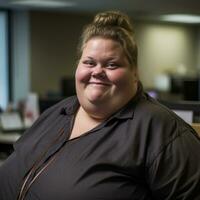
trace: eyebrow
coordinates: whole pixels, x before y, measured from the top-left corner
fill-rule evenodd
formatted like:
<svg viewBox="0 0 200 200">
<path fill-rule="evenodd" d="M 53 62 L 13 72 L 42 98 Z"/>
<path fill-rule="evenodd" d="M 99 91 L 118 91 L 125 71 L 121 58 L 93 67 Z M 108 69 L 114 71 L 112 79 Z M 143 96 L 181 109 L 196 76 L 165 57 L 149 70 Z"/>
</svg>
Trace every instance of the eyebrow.
<svg viewBox="0 0 200 200">
<path fill-rule="evenodd" d="M 117 56 L 111 56 L 107 58 L 105 59 L 107 60 L 117 60 L 121 59 Z M 88 59 L 97 60 L 93 57 L 89 56 L 85 56 L 85 57 L 82 58 L 84 59 Z"/>
<path fill-rule="evenodd" d="M 93 57 L 87 56 L 84 58 L 91 59 L 95 59 Z"/>
</svg>

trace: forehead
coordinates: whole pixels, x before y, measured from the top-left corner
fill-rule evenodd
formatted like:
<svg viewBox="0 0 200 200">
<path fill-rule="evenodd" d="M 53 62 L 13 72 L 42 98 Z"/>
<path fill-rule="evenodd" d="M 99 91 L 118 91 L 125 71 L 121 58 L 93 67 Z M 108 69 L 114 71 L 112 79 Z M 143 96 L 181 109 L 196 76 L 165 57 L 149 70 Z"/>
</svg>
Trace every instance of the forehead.
<svg viewBox="0 0 200 200">
<path fill-rule="evenodd" d="M 120 43 L 114 40 L 105 38 L 96 37 L 91 39 L 84 45 L 83 51 L 83 55 L 85 55 L 90 54 L 91 56 L 94 55 L 99 54 L 103 55 L 119 57 L 124 56 L 124 52 L 122 47 Z"/>
</svg>

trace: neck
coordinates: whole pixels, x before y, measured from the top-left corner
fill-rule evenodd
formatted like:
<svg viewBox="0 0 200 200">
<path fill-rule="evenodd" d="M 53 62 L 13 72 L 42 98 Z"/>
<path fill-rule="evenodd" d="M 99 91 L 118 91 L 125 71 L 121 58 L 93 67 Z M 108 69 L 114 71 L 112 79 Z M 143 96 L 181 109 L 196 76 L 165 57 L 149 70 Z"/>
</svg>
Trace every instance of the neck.
<svg viewBox="0 0 200 200">
<path fill-rule="evenodd" d="M 92 109 L 92 111 L 90 111 L 86 109 L 84 109 L 81 105 L 78 111 L 79 115 L 81 116 L 85 119 L 87 119 L 93 121 L 97 123 L 100 123 L 104 121 L 109 115 L 104 112 L 105 113 L 102 113 L 98 110 L 100 109 Z"/>
</svg>

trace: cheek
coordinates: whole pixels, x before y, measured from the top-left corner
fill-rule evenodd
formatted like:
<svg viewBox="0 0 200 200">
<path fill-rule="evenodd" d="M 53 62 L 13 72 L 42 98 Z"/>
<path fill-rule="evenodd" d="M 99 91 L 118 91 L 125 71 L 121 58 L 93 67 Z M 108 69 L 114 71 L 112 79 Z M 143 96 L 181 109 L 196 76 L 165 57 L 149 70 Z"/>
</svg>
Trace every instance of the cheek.
<svg viewBox="0 0 200 200">
<path fill-rule="evenodd" d="M 77 83 L 81 82 L 85 82 L 89 80 L 90 76 L 90 71 L 87 69 L 85 69 L 81 67 L 77 67 L 76 74 L 75 72 L 76 81 Z"/>
<path fill-rule="evenodd" d="M 114 72 L 112 72 L 108 74 L 108 76 L 111 82 L 116 85 L 121 85 L 125 84 L 131 80 L 131 76 L 130 73 L 132 72 L 128 72 L 123 70 L 117 70 Z"/>
</svg>

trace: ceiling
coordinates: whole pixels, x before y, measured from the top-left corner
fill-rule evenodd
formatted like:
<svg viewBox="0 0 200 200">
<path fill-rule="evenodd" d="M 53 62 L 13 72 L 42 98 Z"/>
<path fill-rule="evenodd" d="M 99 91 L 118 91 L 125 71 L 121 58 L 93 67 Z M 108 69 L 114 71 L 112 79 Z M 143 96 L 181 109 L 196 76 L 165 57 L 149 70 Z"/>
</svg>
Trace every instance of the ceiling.
<svg viewBox="0 0 200 200">
<path fill-rule="evenodd" d="M 162 14 L 191 14 L 200 15 L 200 0 L 68 0 L 75 4 L 71 7 L 53 8 L 48 8 L 48 10 L 57 10 L 69 12 L 77 12 L 92 13 L 97 12 L 103 10 L 115 10 L 117 9 L 125 12 L 132 16 L 144 17 L 147 16 L 156 16 Z M 41 10 L 41 9 L 46 10 L 47 8 L 29 6 L 15 5 L 11 3 L 14 1 L 19 2 L 23 0 L 0 0 L 0 8 L 18 9 Z M 67 2 L 67 0 L 62 0 L 62 2 Z M 27 0 L 25 2 L 32 1 L 32 0 Z M 54 0 L 55 3 L 59 0 Z M 42 0 L 33 0 L 37 1 L 42 1 Z M 47 1 L 48 0 L 44 0 L 43 1 Z"/>
</svg>

